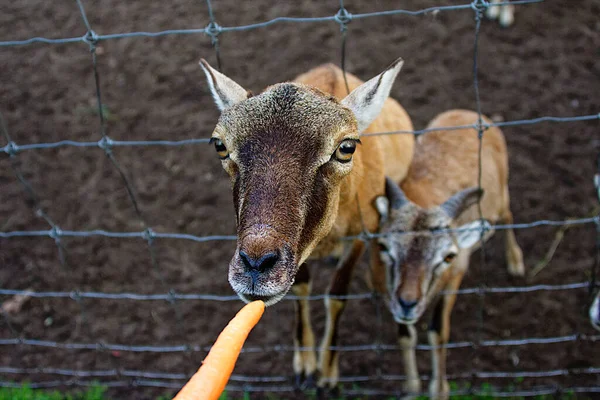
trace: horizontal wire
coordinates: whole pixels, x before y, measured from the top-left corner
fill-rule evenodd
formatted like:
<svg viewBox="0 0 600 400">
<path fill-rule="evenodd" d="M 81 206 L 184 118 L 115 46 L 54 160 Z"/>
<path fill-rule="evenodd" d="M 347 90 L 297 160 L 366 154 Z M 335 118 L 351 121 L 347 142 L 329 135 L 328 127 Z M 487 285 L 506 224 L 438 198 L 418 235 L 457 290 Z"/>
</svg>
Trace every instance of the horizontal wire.
<svg viewBox="0 0 600 400">
<path fill-rule="evenodd" d="M 9 381 L 0 381 L 0 387 L 20 388 L 25 384 L 30 388 L 34 389 L 47 388 L 53 388 L 65 386 L 102 386 L 111 388 L 122 387 L 154 387 L 180 389 L 181 384 L 177 382 L 164 381 L 144 379 L 133 379 L 129 381 L 103 381 L 91 380 L 89 381 L 74 379 L 64 381 L 60 380 L 40 382 L 28 382 L 23 384 Z M 478 389 L 463 389 L 450 391 L 449 396 L 470 394 L 494 397 L 531 397 L 543 395 L 548 395 L 570 393 L 600 393 L 600 386 L 587 386 L 559 387 L 553 386 L 551 387 L 536 387 L 527 390 L 511 391 L 497 391 L 489 389 L 482 390 Z M 226 390 L 230 392 L 293 392 L 298 389 L 293 386 L 267 386 L 239 385 L 227 385 Z M 396 391 L 389 391 L 378 389 L 360 388 L 344 389 L 344 394 L 348 396 L 373 395 L 395 395 L 400 394 Z M 422 393 L 419 395 L 429 397 L 429 393 Z"/>
<path fill-rule="evenodd" d="M 133 232 L 117 232 L 102 230 L 76 231 L 70 230 L 63 230 L 58 228 L 47 230 L 23 231 L 14 231 L 0 232 L 0 238 L 31 237 L 42 237 L 46 236 L 55 239 L 58 237 L 91 237 L 98 236 L 114 238 L 139 238 L 147 240 L 150 234 L 152 239 L 156 238 L 169 239 L 183 239 L 197 242 L 220 241 L 236 241 L 237 235 L 223 235 L 201 236 L 179 233 L 162 233 L 148 230 Z M 526 229 L 543 226 L 569 226 L 574 225 L 597 224 L 600 220 L 600 216 L 594 216 L 585 218 L 561 220 L 540 220 L 527 223 L 506 224 L 491 225 L 483 229 L 489 230 Z M 413 231 L 405 232 L 377 233 L 373 234 L 369 233 L 341 238 L 343 240 L 365 240 L 392 235 L 403 234 L 414 234 L 419 232 Z M 455 232 L 461 232 L 473 230 L 479 230 L 482 228 L 455 228 L 453 229 L 442 229 L 432 232 L 440 234 Z"/>
<path fill-rule="evenodd" d="M 238 296 L 226 296 L 174 293 L 154 295 L 144 295 L 128 293 L 60 292 L 38 292 L 11 290 L 0 290 L 0 295 L 27 295 L 33 297 L 53 297 L 151 300 L 194 299 L 228 301 L 237 300 Z M 101 377 L 120 376 L 136 378 L 175 379 L 187 379 L 187 375 L 158 372 L 127 370 L 76 371 L 67 369 L 47 368 L 26 369 L 22 368 L 0 367 L 0 373 L 23 374 L 39 373 L 83 377 Z M 211 347 L 189 346 L 133 346 L 98 344 L 76 344 L 20 339 L 0 340 L 0 345 L 24 345 L 76 349 L 137 351 L 207 351 Z M 528 344 L 561 343 L 578 340 L 599 341 L 600 335 L 592 336 L 576 334 L 567 336 L 544 338 L 532 338 L 513 340 L 450 343 L 444 347 L 455 348 L 479 346 L 514 346 Z M 473 390 L 459 391 L 450 394 L 469 393 L 500 397 L 519 396 L 526 397 L 569 392 L 578 393 L 600 393 L 600 387 L 574 387 L 568 388 L 541 387 L 528 390 L 504 392 L 494 392 Z M 562 369 L 544 371 L 492 372 L 476 371 L 475 376 L 482 378 L 544 377 L 600 373 L 600 368 Z M 526 287 L 461 289 L 455 292 L 465 294 L 486 292 L 497 293 L 576 289 L 589 286 L 587 282 L 561 285 L 539 285 Z M 103 147 L 97 142 L 82 142 L 67 140 L 61 142 L 18 145 L 12 142 L 0 150 L 8 154 L 26 150 L 55 148 L 67 146 L 80 147 Z M 599 119 L 600 114 L 574 117 L 543 117 L 531 119 L 484 124 L 484 128 L 534 124 L 544 122 L 572 122 Z M 263 27 L 282 22 L 313 22 L 338 21 L 337 16 L 312 18 L 300 18 L 280 17 L 265 22 L 235 27 L 219 27 L 217 32 L 242 31 Z M 350 15 L 351 19 L 358 19 L 399 14 L 418 15 L 443 11 L 473 8 L 473 3 L 463 5 L 435 7 L 414 11 L 396 10 Z M 155 32 L 136 32 L 102 35 L 95 35 L 94 40 L 103 40 L 133 37 L 154 37 L 175 34 L 186 34 L 209 33 L 206 29 L 183 29 Z M 110 141 L 109 146 L 181 146 L 193 144 L 208 143 L 209 139 L 200 138 L 177 141 Z M 148 232 L 113 232 L 95 230 L 91 231 L 60 231 L 60 236 L 84 237 L 101 236 L 120 238 L 147 238 Z M 560 221 L 537 221 L 525 224 L 499 225 L 493 229 L 524 229 L 543 225 L 558 226 L 599 222 L 597 217 L 576 220 Z M 130 381 L 99 382 L 104 386 L 115 387 L 149 386 L 154 387 L 179 388 L 181 384 L 144 379 L 134 379 Z M 204 242 L 215 240 L 235 240 L 237 236 L 198 236 L 185 234 L 152 232 L 152 237 L 182 239 Z M 0 46 L 14 46 L 39 42 L 54 43 L 89 42 L 87 34 L 80 38 L 50 39 L 38 37 L 20 41 L 0 41 Z M 87 386 L 99 384 L 95 381 L 68 380 L 30 383 L 29 387 Z M 371 133 L 364 136 L 376 135 L 405 134 L 421 135 L 431 131 L 479 128 L 476 124 L 462 127 Z M 400 350 L 398 345 L 368 345 L 364 346 L 332 346 L 331 350 L 344 351 L 355 351 L 379 349 Z M 279 382 L 290 381 L 287 377 L 260 377 L 233 375 L 231 380 L 235 382 Z M 348 382 L 379 380 L 405 380 L 406 376 L 396 375 L 343 377 L 339 381 Z M 0 237 L 47 236 L 55 238 L 57 231 L 38 231 L 0 232 Z M 280 386 L 274 387 L 228 386 L 229 391 L 294 391 L 294 387 Z M 349 395 L 382 394 L 396 394 L 376 389 L 353 389 L 344 392 Z M 276 351 L 294 351 L 292 346 L 270 346 L 250 349 L 241 352 L 257 352 L 269 347 Z M 371 298 L 372 293 L 338 297 L 349 298 Z M 510 4 L 538 3 L 544 0 L 522 0 Z M 11 382 L 0 381 L 0 386 L 13 387 L 22 386 Z M 437 347 L 422 345 L 417 350 L 430 350 Z M 506 2 L 498 4 L 485 4 L 486 8 L 490 6 L 505 6 Z M 470 377 L 472 374 L 460 374 L 453 377 Z M 327 296 L 308 296 L 316 300 Z M 298 296 L 288 296 L 290 300 Z"/>
<path fill-rule="evenodd" d="M 121 369 L 95 370 L 78 370 L 59 368 L 50 368 L 46 367 L 34 368 L 0 367 L 0 373 L 17 375 L 30 374 L 57 375 L 80 378 L 97 377 L 124 377 L 177 380 L 187 380 L 192 376 L 182 373 L 175 373 Z M 531 378 L 600 374 L 600 367 L 590 367 L 588 368 L 558 369 L 542 371 L 475 371 L 475 377 L 484 379 Z M 349 382 L 390 381 L 407 381 L 407 375 L 383 375 L 344 376 L 339 378 L 339 382 Z M 291 376 L 249 376 L 237 374 L 233 374 L 229 380 L 233 382 L 268 383 L 287 382 L 291 380 Z M 458 374 L 448 374 L 447 379 L 464 379 L 472 377 L 472 373 L 462 373 Z M 420 375 L 420 380 L 432 380 L 430 375 Z"/>
<path fill-rule="evenodd" d="M 337 14 L 332 16 L 318 17 L 279 17 L 266 21 L 245 25 L 228 27 L 220 26 L 213 24 L 207 28 L 189 29 L 174 29 L 155 32 L 135 32 L 108 34 L 103 35 L 94 33 L 93 40 L 97 41 L 126 38 L 139 37 L 155 37 L 171 35 L 206 34 L 213 36 L 225 32 L 237 32 L 266 27 L 280 23 L 298 23 L 333 22 L 342 23 Z M 350 19 L 360 19 L 401 14 L 406 15 L 415 16 L 443 11 L 449 11 L 469 9 L 473 8 L 473 3 L 460 5 L 432 7 L 414 11 L 406 10 L 392 10 L 369 13 L 357 14 L 346 13 Z M 56 39 L 40 37 L 35 37 L 22 40 L 16 40 L 0 41 L 0 47 L 6 47 L 27 45 L 36 43 L 57 44 L 61 44 L 81 42 L 86 43 L 90 43 L 90 38 L 87 33 L 80 37 L 60 38 Z M 543 0 L 520 0 L 511 2 L 511 4 L 529 4 L 543 2 Z M 493 6 L 503 6 L 508 4 L 508 2 L 496 4 L 487 4 L 486 7 Z M 85 20 L 88 32 L 93 32 L 90 28 L 89 24 L 85 18 L 85 13 L 81 10 Z"/>
<path fill-rule="evenodd" d="M 239 297 L 235 295 L 226 295 L 191 293 L 178 293 L 174 291 L 163 294 L 147 294 L 120 292 L 121 293 L 87 292 L 74 291 L 66 292 L 39 292 L 28 290 L 0 289 L 0 296 L 22 296 L 36 298 L 69 298 L 75 300 L 86 298 L 91 299 L 120 300 L 149 301 L 198 300 L 227 302 L 232 301 L 239 301 Z M 540 291 L 552 291 L 582 289 L 587 289 L 589 285 L 588 281 L 565 284 L 553 285 L 543 284 L 518 287 L 465 288 L 452 291 L 443 291 L 439 294 L 455 294 L 504 293 L 526 293 Z M 281 300 L 293 301 L 300 300 L 323 300 L 327 298 L 343 300 L 357 300 L 375 298 L 375 294 L 371 292 L 343 295 L 329 295 L 325 294 L 305 296 L 287 295 Z"/>
<path fill-rule="evenodd" d="M 211 346 L 194 345 L 190 344 L 184 345 L 159 346 L 149 345 L 130 345 L 103 343 L 71 343 L 21 338 L 10 338 L 8 339 L 0 339 L 0 346 L 27 346 L 74 350 L 118 351 L 140 353 L 138 352 L 157 353 L 202 352 L 210 351 Z M 466 341 L 460 342 L 450 342 L 439 346 L 423 345 L 416 345 L 415 350 L 426 351 L 442 348 L 454 349 L 480 347 L 506 347 L 539 344 L 551 344 L 581 341 L 595 342 L 600 340 L 600 335 L 572 334 L 572 335 L 553 337 L 538 337 L 509 340 L 484 340 L 478 343 Z M 400 345 L 394 344 L 366 344 L 360 345 L 330 346 L 330 350 L 341 352 L 353 352 L 382 350 L 395 351 L 402 349 Z M 264 346 L 244 347 L 240 353 L 287 352 L 292 352 L 296 349 L 290 345 L 266 345 Z M 299 347 L 300 351 L 319 350 L 315 347 Z"/>
<path fill-rule="evenodd" d="M 103 230 L 77 231 L 65 230 L 61 230 L 58 234 L 56 230 L 45 230 L 43 231 L 22 231 L 0 232 L 0 238 L 25 237 L 47 236 L 53 238 L 57 235 L 61 237 L 90 237 L 99 236 L 113 238 L 135 238 L 148 239 L 148 231 L 128 232 L 114 232 Z M 175 239 L 184 239 L 197 242 L 218 241 L 229 241 L 236 240 L 238 236 L 231 235 L 196 236 L 191 234 L 171 233 L 166 233 L 152 232 L 152 238 Z"/>
<path fill-rule="evenodd" d="M 124 147 L 139 146 L 143 147 L 152 146 L 157 146 L 176 147 L 197 144 L 206 144 L 210 142 L 210 138 L 190 138 L 192 139 L 174 140 L 149 140 L 133 141 L 105 140 L 93 142 L 89 142 L 69 140 L 64 140 L 56 142 L 18 145 L 12 142 L 0 148 L 0 152 L 11 154 L 29 150 L 52 149 L 63 147 L 99 148 L 112 147 Z M 500 127 L 537 124 L 544 122 L 562 122 L 560 123 L 600 120 L 600 113 L 596 114 L 568 117 L 543 116 L 537 118 L 482 124 L 485 129 L 492 127 Z M 364 133 L 360 136 L 375 136 L 401 134 L 411 134 L 417 136 L 439 131 L 452 131 L 464 129 L 478 129 L 477 124 L 450 127 L 428 128 L 420 130 L 404 130 L 370 133 Z"/>
<path fill-rule="evenodd" d="M 170 140 L 136 141 L 124 141 L 110 140 L 108 143 L 100 141 L 92 142 L 84 142 L 69 140 L 65 140 L 49 143 L 41 143 L 21 145 L 11 144 L 12 148 L 8 145 L 0 148 L 0 151 L 7 153 L 11 151 L 19 152 L 28 150 L 49 149 L 53 149 L 63 147 L 81 147 L 102 148 L 103 146 L 114 147 L 139 146 L 171 146 L 175 147 L 180 146 L 184 146 L 194 144 L 204 144 L 209 143 L 210 138 L 197 138 L 195 139 L 187 139 L 175 141 Z"/>
</svg>

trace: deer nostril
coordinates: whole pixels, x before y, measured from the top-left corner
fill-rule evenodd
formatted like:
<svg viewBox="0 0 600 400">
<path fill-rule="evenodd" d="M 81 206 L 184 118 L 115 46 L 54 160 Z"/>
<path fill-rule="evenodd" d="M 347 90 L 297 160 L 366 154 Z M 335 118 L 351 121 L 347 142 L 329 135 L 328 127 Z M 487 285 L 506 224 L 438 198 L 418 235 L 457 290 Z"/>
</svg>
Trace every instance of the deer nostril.
<svg viewBox="0 0 600 400">
<path fill-rule="evenodd" d="M 246 270 L 250 272 L 257 272 L 262 273 L 267 271 L 274 267 L 276 263 L 279 259 L 279 255 L 273 252 L 262 255 L 261 257 L 256 259 L 251 257 L 246 253 L 242 250 L 240 250 L 239 253 Z"/>
<path fill-rule="evenodd" d="M 418 302 L 416 301 L 406 301 L 400 297 L 399 296 L 398 301 L 399 303 L 404 312 L 408 313 L 409 312 L 416 306 Z"/>
</svg>

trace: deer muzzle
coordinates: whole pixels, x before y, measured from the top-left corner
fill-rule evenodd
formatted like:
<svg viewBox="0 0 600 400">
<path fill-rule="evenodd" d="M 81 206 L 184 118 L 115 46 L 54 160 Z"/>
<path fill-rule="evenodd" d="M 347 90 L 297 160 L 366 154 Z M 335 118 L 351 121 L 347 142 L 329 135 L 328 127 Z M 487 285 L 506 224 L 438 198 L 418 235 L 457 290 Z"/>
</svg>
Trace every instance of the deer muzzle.
<svg viewBox="0 0 600 400">
<path fill-rule="evenodd" d="M 268 305 L 274 304 L 283 298 L 292 286 L 298 267 L 293 253 L 290 246 L 273 229 L 263 225 L 257 225 L 248 230 L 244 236 L 239 238 L 237 248 L 229 266 L 229 281 L 233 289 L 243 301 L 248 302 L 256 300 L 262 300 Z"/>
<path fill-rule="evenodd" d="M 422 266 L 405 266 L 402 270 L 401 274 L 402 278 L 397 287 L 390 293 L 389 302 L 390 310 L 396 322 L 403 324 L 412 325 L 419 319 L 425 310 L 426 306 L 426 300 L 422 293 Z"/>
</svg>

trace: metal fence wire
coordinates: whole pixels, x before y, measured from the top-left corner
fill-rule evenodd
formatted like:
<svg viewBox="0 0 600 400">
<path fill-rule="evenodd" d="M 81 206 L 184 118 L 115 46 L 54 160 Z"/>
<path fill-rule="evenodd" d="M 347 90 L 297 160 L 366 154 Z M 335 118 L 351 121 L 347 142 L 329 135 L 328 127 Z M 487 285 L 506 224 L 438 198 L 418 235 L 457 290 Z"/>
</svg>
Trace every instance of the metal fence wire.
<svg viewBox="0 0 600 400">
<path fill-rule="evenodd" d="M 45 230 L 0 231 L 0 239 L 30 237 L 51 238 L 57 246 L 60 264 L 64 267 L 67 263 L 62 239 L 69 237 L 87 238 L 96 236 L 124 239 L 141 239 L 146 241 L 153 269 L 161 279 L 164 292 L 154 294 L 115 292 L 110 293 L 82 291 L 77 288 L 64 292 L 20 290 L 0 288 L 0 296 L 25 296 L 37 298 L 58 298 L 71 299 L 79 304 L 81 315 L 85 315 L 85 300 L 105 299 L 137 302 L 163 300 L 169 302 L 181 327 L 184 323 L 179 307 L 182 301 L 197 300 L 226 302 L 239 301 L 237 296 L 200 293 L 178 293 L 169 287 L 162 277 L 154 241 L 168 239 L 200 242 L 236 240 L 236 236 L 201 236 L 172 232 L 158 232 L 148 225 L 139 207 L 132 182 L 112 151 L 119 147 L 163 146 L 190 146 L 208 142 L 208 137 L 183 140 L 120 141 L 111 139 L 106 128 L 96 50 L 100 42 L 122 38 L 204 34 L 210 37 L 220 70 L 222 61 L 219 45 L 219 36 L 230 32 L 266 28 L 274 24 L 337 23 L 341 31 L 341 65 L 345 72 L 346 33 L 352 20 L 382 17 L 400 14 L 413 16 L 439 12 L 456 11 L 472 12 L 475 20 L 473 55 L 473 81 L 479 122 L 469 127 L 478 130 L 480 142 L 488 128 L 536 124 L 544 122 L 561 123 L 600 120 L 600 114 L 570 117 L 544 116 L 532 119 L 489 123 L 482 122 L 478 80 L 478 52 L 480 27 L 484 12 L 490 7 L 505 7 L 508 2 L 494 4 L 481 0 L 459 5 L 433 7 L 414 11 L 400 9 L 352 15 L 341 0 L 336 15 L 308 18 L 279 17 L 271 20 L 240 26 L 220 26 L 213 12 L 211 1 L 207 0 L 210 24 L 202 29 L 181 29 L 156 32 L 136 32 L 101 34 L 95 32 L 88 19 L 82 0 L 76 1 L 87 31 L 82 37 L 58 38 L 33 37 L 25 40 L 0 41 L 0 47 L 24 46 L 36 43 L 52 44 L 83 43 L 89 46 L 94 77 L 96 102 L 99 118 L 98 141 L 78 141 L 66 140 L 50 143 L 17 143 L 13 141 L 4 120 L 0 120 L 2 135 L 6 143 L 0 151 L 10 158 L 10 165 L 36 215 L 48 224 Z M 20 153 L 53 149 L 61 147 L 77 147 L 103 150 L 120 176 L 143 229 L 139 231 L 122 232 L 101 230 L 64 230 L 50 218 L 42 206 L 34 188 L 25 177 L 18 160 Z M 12 366 L 0 366 L 0 386 L 18 387 L 23 377 L 44 375 L 49 379 L 30 383 L 31 388 L 45 388 L 92 385 L 99 377 L 103 386 L 124 388 L 151 387 L 178 389 L 190 377 L 186 374 L 124 369 L 115 361 L 114 368 L 90 370 L 55 368 L 46 365 L 35 368 L 23 368 Z M 478 296 L 479 306 L 476 341 L 448 342 L 447 348 L 470 348 L 474 352 L 483 347 L 509 347 L 530 344 L 558 344 L 572 342 L 600 342 L 600 335 L 587 335 L 580 333 L 554 337 L 527 337 L 516 340 L 482 340 L 483 308 L 486 294 L 594 289 L 596 266 L 591 272 L 591 281 L 557 285 L 538 285 L 518 287 L 488 287 L 482 280 L 477 287 L 460 289 L 457 294 Z M 208 351 L 207 346 L 185 344 L 169 346 L 147 345 L 139 346 L 100 342 L 89 343 L 57 342 L 24 337 L 11 323 L 6 311 L 2 310 L 3 318 L 13 335 L 11 339 L 0 339 L 0 347 L 17 347 L 50 348 L 62 350 L 104 350 L 137 353 L 191 353 Z M 502 378 L 542 378 L 591 375 L 600 376 L 600 364 L 596 367 L 527 371 L 478 371 L 472 363 L 467 373 L 449 375 L 449 379 Z M 281 375 L 263 376 L 239 375 L 233 374 L 228 392 L 294 392 L 290 377 Z M 399 393 L 378 389 L 377 381 L 404 381 L 406 376 L 385 374 L 378 368 L 372 375 L 341 376 L 340 382 L 367 382 L 371 386 L 351 388 L 343 393 L 350 396 L 393 395 Z M 484 394 L 496 397 L 529 397 L 567 393 L 600 393 L 600 386 L 562 386 L 557 384 L 508 392 L 498 391 Z M 509 225 L 495 225 L 494 229 L 526 229 L 543 226 L 597 225 L 596 253 L 600 255 L 600 214 L 590 217 L 557 221 L 545 220 Z M 398 350 L 399 346 L 382 343 L 379 339 L 374 343 L 362 345 L 338 345 L 331 348 L 341 352 Z M 273 352 L 293 352 L 293 346 L 277 344 L 265 346 L 246 346 L 242 353 Z M 413 134 L 422 135 L 429 133 L 427 129 L 412 131 L 378 132 L 367 135 Z M 374 293 L 356 293 L 341 297 L 347 299 L 374 299 Z M 452 392 L 456 394 L 480 394 L 479 389 L 473 387 Z M 544 0 L 523 0 L 509 2 L 514 5 L 540 3 Z M 364 232 L 359 236 L 346 239 L 371 239 L 376 233 Z M 480 271 L 485 270 L 484 247 L 481 253 Z M 417 345 L 419 351 L 432 350 L 430 345 Z M 309 300 L 322 300 L 326 295 L 311 295 Z M 292 295 L 287 295 L 286 301 L 298 299 Z M 481 187 L 481 151 L 479 157 Z"/>
</svg>

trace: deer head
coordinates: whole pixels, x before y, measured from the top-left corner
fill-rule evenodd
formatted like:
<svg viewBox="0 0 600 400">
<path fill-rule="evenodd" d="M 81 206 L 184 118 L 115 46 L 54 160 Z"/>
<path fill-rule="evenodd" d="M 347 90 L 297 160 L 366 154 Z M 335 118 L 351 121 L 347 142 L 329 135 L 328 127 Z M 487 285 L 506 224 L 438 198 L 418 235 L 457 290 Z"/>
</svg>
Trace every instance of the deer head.
<svg viewBox="0 0 600 400">
<path fill-rule="evenodd" d="M 386 195 L 378 197 L 375 201 L 377 209 L 381 216 L 380 231 L 383 235 L 378 240 L 380 259 L 385 266 L 389 307 L 397 323 L 412 324 L 417 321 L 426 309 L 428 300 L 441 289 L 436 285 L 444 273 L 452 264 L 460 249 L 472 247 L 480 238 L 481 226 L 479 220 L 461 226 L 454 231 L 447 231 L 455 225 L 454 221 L 466 209 L 477 202 L 483 193 L 477 188 L 469 188 L 457 193 L 439 206 L 428 209 L 422 208 L 410 201 L 396 183 L 386 177 Z"/>
<path fill-rule="evenodd" d="M 211 139 L 224 168 L 230 176 L 237 222 L 237 248 L 229 265 L 229 281 L 232 287 L 244 301 L 263 300 L 269 305 L 276 303 L 287 293 L 293 283 L 299 265 L 307 259 L 319 241 L 329 233 L 337 217 L 341 189 L 351 184 L 354 159 L 360 156 L 360 134 L 379 114 L 403 62 L 399 59 L 382 73 L 357 88 L 341 101 L 312 87 L 295 83 L 282 83 L 271 86 L 257 96 L 253 96 L 234 81 L 215 70 L 203 59 L 200 64 L 206 75 L 210 89 L 221 114 Z"/>
</svg>

